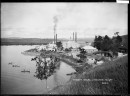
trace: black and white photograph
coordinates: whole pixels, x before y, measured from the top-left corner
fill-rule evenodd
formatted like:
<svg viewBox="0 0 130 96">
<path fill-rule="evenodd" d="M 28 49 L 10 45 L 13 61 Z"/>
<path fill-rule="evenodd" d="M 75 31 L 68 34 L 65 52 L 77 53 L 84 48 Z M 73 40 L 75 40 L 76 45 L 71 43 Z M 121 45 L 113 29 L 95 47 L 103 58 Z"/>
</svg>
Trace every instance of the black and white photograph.
<svg viewBox="0 0 130 96">
<path fill-rule="evenodd" d="M 1 3 L 1 95 L 47 95 L 51 94 L 62 95 L 126 95 L 128 94 L 128 3 L 104 2 L 105 3 L 100 2 L 96 3 L 91 2 L 77 2 L 73 3 L 63 2 L 53 2 L 49 3 L 45 2 L 37 3 L 39 2 L 27 3 L 22 2 L 20 3 L 12 2 L 14 3 Z"/>
</svg>

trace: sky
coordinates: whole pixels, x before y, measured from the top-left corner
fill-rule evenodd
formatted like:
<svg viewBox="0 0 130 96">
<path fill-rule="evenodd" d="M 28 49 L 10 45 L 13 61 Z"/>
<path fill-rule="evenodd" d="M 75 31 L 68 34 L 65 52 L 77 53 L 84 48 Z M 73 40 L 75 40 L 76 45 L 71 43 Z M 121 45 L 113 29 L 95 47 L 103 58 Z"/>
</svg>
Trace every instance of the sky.
<svg viewBox="0 0 130 96">
<path fill-rule="evenodd" d="M 94 35 L 99 35 L 103 36 L 107 35 L 111 37 L 112 36 L 113 36 L 115 32 L 119 32 L 119 35 L 126 35 L 128 30 L 128 4 L 114 3 L 1 3 L 1 38 L 13 37 L 30 38 L 53 38 L 54 36 L 54 27 L 55 27 L 58 38 L 68 38 L 72 37 L 73 32 L 77 32 L 78 38 L 92 38 L 96 36 Z"/>
</svg>

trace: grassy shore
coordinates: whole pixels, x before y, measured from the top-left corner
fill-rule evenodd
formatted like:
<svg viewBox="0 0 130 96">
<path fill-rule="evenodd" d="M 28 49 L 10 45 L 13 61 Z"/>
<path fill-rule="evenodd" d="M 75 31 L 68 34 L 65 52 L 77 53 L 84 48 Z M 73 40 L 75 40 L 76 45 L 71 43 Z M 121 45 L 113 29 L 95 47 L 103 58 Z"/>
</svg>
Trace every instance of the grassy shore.
<svg viewBox="0 0 130 96">
<path fill-rule="evenodd" d="M 76 76 L 69 82 L 65 84 L 67 85 L 60 86 L 50 91 L 49 93 L 54 94 L 93 94 L 107 94 L 114 95 L 127 94 L 128 92 L 128 57 L 126 56 L 123 57 L 118 59 L 114 61 L 110 61 L 99 66 L 94 67 L 96 68 L 91 68 L 83 72 L 83 73 Z"/>
</svg>

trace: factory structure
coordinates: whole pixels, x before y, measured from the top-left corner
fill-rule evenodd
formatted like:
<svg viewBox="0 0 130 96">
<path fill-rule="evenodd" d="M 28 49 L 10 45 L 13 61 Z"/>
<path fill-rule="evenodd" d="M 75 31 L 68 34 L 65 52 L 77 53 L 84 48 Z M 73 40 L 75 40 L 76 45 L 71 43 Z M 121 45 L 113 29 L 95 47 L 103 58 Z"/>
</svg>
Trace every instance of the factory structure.
<svg viewBox="0 0 130 96">
<path fill-rule="evenodd" d="M 93 47 L 89 44 L 87 46 L 87 44 L 84 46 L 80 46 L 82 45 L 77 42 L 78 40 L 77 36 L 77 32 L 73 32 L 72 35 L 73 38 L 72 39 L 70 38 L 71 39 L 67 41 L 63 41 L 62 43 L 63 49 L 64 51 L 67 47 L 67 49 L 70 48 L 72 49 L 72 53 L 75 54 L 76 52 L 76 56 L 79 52 L 79 47 L 83 48 L 84 49 L 89 53 L 91 53 L 97 51 L 97 49 Z M 55 16 L 53 17 L 54 21 L 54 41 L 49 43 L 50 44 L 45 45 L 41 45 L 36 47 L 36 49 L 40 51 L 41 50 L 47 50 L 56 51 L 57 49 L 57 45 L 56 44 L 58 40 L 57 37 L 57 32 L 56 32 L 58 20 L 57 16 Z"/>
<path fill-rule="evenodd" d="M 84 50 L 88 53 L 92 53 L 97 51 L 99 50 L 89 45 L 87 45 L 81 48 L 86 49 Z"/>
<path fill-rule="evenodd" d="M 80 45 L 77 41 L 77 32 L 73 32 L 73 39 L 71 41 L 71 39 L 68 41 L 62 42 L 63 47 L 64 49 L 67 48 L 79 48 L 80 46 Z"/>
<path fill-rule="evenodd" d="M 85 45 L 82 44 L 78 42 L 77 32 L 73 32 L 72 35 L 72 40 L 70 36 L 70 40 L 61 42 L 62 43 L 62 47 L 64 48 L 57 48 L 57 45 L 56 44 L 58 40 L 58 36 L 56 35 L 58 35 L 56 31 L 57 25 L 57 19 L 58 18 L 54 17 L 54 38 L 53 42 L 51 42 L 46 45 L 40 45 L 36 47 L 35 48 L 39 51 L 43 50 L 48 51 L 56 51 L 53 53 L 57 52 L 55 53 L 64 53 L 62 54 L 68 56 L 72 56 L 72 58 L 74 58 L 78 60 L 82 58 L 80 57 L 79 56 L 80 52 L 81 54 L 80 48 L 85 50 L 88 53 L 84 54 L 88 57 L 85 57 L 85 63 L 87 63 L 93 66 L 99 65 L 103 63 L 104 61 L 105 63 L 105 60 L 102 55 L 101 57 L 100 54 L 98 55 L 93 54 L 99 50 L 97 49 L 90 45 L 92 44 L 88 42 L 84 43 Z M 120 53 L 118 53 L 120 58 L 121 57 L 124 55 Z M 65 49 L 71 49 L 71 50 L 67 52 Z M 91 54 L 88 54 L 89 53 Z"/>
<path fill-rule="evenodd" d="M 75 54 L 74 58 L 75 57 L 77 57 L 75 56 L 79 53 L 79 49 L 78 48 L 80 47 L 86 50 L 87 53 L 92 53 L 96 51 L 98 51 L 98 50 L 90 45 L 91 44 L 86 44 L 86 45 L 82 47 L 77 41 L 78 41 L 77 36 L 77 32 L 73 32 L 73 37 L 72 35 L 73 38 L 72 39 L 70 38 L 71 39 L 67 41 L 63 41 L 62 43 L 63 49 L 64 51 L 67 47 L 68 50 L 68 48 L 72 48 L 72 54 Z M 48 50 L 55 51 L 57 49 L 56 42 L 58 41 L 57 38 L 56 27 L 54 27 L 54 38 L 53 42 L 48 43 L 50 44 L 45 45 L 41 45 L 36 47 L 36 49 L 40 51 L 41 50 Z"/>
<path fill-rule="evenodd" d="M 67 41 L 63 41 L 62 44 L 63 48 L 63 52 L 67 47 L 67 49 L 71 48 L 71 52 L 67 53 L 64 53 L 64 55 L 71 56 L 74 58 L 79 60 L 81 58 L 76 55 L 80 54 L 80 52 L 79 47 L 83 49 L 86 49 L 84 50 L 88 53 L 92 53 L 98 51 L 97 49 L 91 46 L 91 43 L 87 43 L 86 45 L 82 46 L 76 41 L 78 41 L 77 36 L 77 32 L 73 32 L 72 36 L 73 38 Z M 58 40 L 57 37 L 56 26 L 56 22 L 55 20 L 54 31 L 54 41 L 46 45 L 41 45 L 36 47 L 37 50 L 39 51 L 43 50 L 52 51 L 56 51 L 57 49 L 57 45 L 56 44 Z M 95 63 L 96 59 L 95 57 L 91 56 L 89 58 L 89 55 L 86 59 L 86 62 L 91 65 L 91 64 Z M 102 63 L 104 62 L 102 61 L 97 61 L 97 63 L 101 64 Z"/>
</svg>

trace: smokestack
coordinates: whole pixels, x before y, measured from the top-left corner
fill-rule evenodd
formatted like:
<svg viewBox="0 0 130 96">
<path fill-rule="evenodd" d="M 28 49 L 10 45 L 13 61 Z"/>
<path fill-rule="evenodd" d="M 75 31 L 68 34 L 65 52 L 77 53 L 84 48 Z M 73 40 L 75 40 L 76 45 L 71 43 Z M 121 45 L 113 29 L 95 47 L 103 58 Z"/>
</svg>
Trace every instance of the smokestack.
<svg viewBox="0 0 130 96">
<path fill-rule="evenodd" d="M 56 42 L 56 31 L 55 33 L 56 29 L 56 25 L 54 25 L 54 45 Z"/>
<path fill-rule="evenodd" d="M 57 42 L 57 33 L 56 35 L 56 44 Z"/>
<path fill-rule="evenodd" d="M 76 41 L 76 31 L 75 33 L 75 43 Z"/>
<path fill-rule="evenodd" d="M 73 33 L 73 42 L 74 40 L 74 31 Z"/>
<path fill-rule="evenodd" d="M 55 43 L 55 32 L 54 34 L 54 45 Z"/>
<path fill-rule="evenodd" d="M 76 43 L 77 41 L 77 31 L 76 33 Z"/>
<path fill-rule="evenodd" d="M 55 45 L 57 41 L 55 40 L 57 39 L 56 34 L 56 29 L 58 20 L 57 16 L 55 16 L 53 17 L 54 21 L 54 43 Z"/>
<path fill-rule="evenodd" d="M 75 42 L 77 42 L 77 32 L 75 32 Z"/>
</svg>

